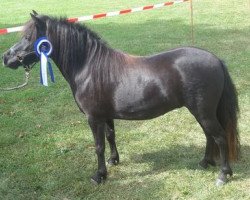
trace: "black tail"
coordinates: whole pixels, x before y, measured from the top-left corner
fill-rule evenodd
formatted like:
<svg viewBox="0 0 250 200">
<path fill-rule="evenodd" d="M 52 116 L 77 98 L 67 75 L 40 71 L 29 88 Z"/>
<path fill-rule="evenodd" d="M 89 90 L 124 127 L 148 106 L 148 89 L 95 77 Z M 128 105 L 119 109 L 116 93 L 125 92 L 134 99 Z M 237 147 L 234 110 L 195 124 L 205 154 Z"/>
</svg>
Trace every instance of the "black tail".
<svg viewBox="0 0 250 200">
<path fill-rule="evenodd" d="M 217 110 L 217 116 L 219 121 L 224 129 L 225 130 L 228 144 L 229 152 L 229 160 L 234 161 L 238 159 L 239 157 L 240 152 L 240 148 L 239 135 L 237 127 L 238 112 L 239 112 L 237 93 L 234 85 L 231 79 L 226 66 L 221 60 L 223 70 L 224 72 L 224 88 Z M 214 152 L 218 154 L 218 150 Z M 219 155 L 214 155 L 215 157 Z"/>
</svg>

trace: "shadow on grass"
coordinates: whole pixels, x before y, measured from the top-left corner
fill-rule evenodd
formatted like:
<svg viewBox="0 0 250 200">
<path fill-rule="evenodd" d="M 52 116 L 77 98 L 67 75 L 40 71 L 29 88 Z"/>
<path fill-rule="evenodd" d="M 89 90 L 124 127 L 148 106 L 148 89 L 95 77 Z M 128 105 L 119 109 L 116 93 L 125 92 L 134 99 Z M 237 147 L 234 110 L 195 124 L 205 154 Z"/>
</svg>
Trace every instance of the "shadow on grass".
<svg viewBox="0 0 250 200">
<path fill-rule="evenodd" d="M 193 146 L 173 145 L 166 149 L 158 150 L 160 151 L 150 152 L 144 153 L 140 155 L 134 153 L 130 158 L 133 163 L 147 163 L 151 166 L 150 170 L 136 174 L 142 176 L 156 174 L 169 170 L 179 170 L 183 169 L 194 170 L 205 170 L 198 165 L 199 159 L 203 158 L 204 152 L 204 147 Z M 232 164 L 233 172 L 234 170 L 238 174 L 237 179 L 246 178 L 250 178 L 250 169 L 246 166 L 249 166 L 250 162 L 249 154 L 250 150 L 250 146 L 241 146 L 241 156 L 240 160 Z M 219 170 L 219 166 L 215 167 L 210 167 L 206 170 L 212 171 Z"/>
</svg>

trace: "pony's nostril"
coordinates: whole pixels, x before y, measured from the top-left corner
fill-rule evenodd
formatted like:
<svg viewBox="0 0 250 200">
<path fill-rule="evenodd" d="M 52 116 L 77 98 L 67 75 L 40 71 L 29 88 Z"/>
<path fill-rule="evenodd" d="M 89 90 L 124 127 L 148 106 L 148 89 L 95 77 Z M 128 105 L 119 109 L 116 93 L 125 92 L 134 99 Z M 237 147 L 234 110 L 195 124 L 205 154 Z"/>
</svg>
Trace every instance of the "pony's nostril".
<svg viewBox="0 0 250 200">
<path fill-rule="evenodd" d="M 20 62 L 24 61 L 23 60 L 23 58 L 22 57 L 18 55 L 17 57 Z"/>
</svg>

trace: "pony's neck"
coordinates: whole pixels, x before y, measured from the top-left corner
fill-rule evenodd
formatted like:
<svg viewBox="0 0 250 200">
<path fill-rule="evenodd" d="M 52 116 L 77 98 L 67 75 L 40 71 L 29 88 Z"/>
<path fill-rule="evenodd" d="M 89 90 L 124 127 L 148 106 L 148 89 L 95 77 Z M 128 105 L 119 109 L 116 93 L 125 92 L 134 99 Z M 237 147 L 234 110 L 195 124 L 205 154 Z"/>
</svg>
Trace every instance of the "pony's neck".
<svg viewBox="0 0 250 200">
<path fill-rule="evenodd" d="M 59 69 L 67 80 L 73 75 L 90 63 L 98 57 L 98 61 L 104 54 L 109 54 L 107 53 L 113 50 L 107 46 L 96 34 L 89 30 L 84 26 L 76 24 L 71 24 L 67 22 L 63 21 L 59 21 L 56 23 L 52 23 L 48 25 L 47 37 L 51 42 L 53 46 L 53 52 L 51 56 L 53 60 Z"/>
<path fill-rule="evenodd" d="M 76 77 L 80 77 L 77 75 L 81 75 L 81 82 L 84 78 L 83 76 L 91 75 L 93 84 L 103 85 L 104 82 L 112 81 L 116 81 L 117 74 L 121 73 L 124 67 L 127 63 L 128 55 L 113 49 L 109 47 L 94 33 L 88 29 L 84 26 L 77 24 L 71 24 L 62 20 L 57 23 L 55 23 L 48 27 L 47 37 L 51 42 L 54 48 L 53 52 L 51 56 L 53 60 L 67 81 L 72 85 L 76 84 Z"/>
</svg>

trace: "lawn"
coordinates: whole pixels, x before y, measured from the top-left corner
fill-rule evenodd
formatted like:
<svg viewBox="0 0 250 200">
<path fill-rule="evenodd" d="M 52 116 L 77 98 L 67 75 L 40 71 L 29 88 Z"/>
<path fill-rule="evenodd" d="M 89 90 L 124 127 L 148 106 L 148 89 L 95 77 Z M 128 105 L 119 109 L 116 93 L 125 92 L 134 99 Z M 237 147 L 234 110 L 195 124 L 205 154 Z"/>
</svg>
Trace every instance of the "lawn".
<svg viewBox="0 0 250 200">
<path fill-rule="evenodd" d="M 204 170 L 198 167 L 198 163 L 204 154 L 205 137 L 200 127 L 188 111 L 184 108 L 168 113 L 161 117 L 146 121 L 115 121 L 118 150 L 120 154 L 121 163 L 117 166 L 108 168 L 108 180 L 103 184 L 95 186 L 90 182 L 90 178 L 96 168 L 96 159 L 92 135 L 86 121 L 86 117 L 79 112 L 67 83 L 54 65 L 56 83 L 44 88 L 39 83 L 39 65 L 32 70 L 29 85 L 22 89 L 9 92 L 0 91 L 0 199 L 6 200 L 49 199 L 71 200 L 80 199 L 250 199 L 250 98 L 250 5 L 248 1 L 238 0 L 223 0 L 219 1 L 203 0 L 194 0 L 194 32 L 195 46 L 207 49 L 217 55 L 227 63 L 229 71 L 238 91 L 240 109 L 239 126 L 242 155 L 240 160 L 232 165 L 234 171 L 234 175 L 228 184 L 219 188 L 214 185 L 220 167 L 214 167 Z M 132 54 L 141 55 L 147 55 L 159 52 L 179 46 L 193 45 L 190 35 L 190 16 L 189 3 L 187 2 L 165 8 L 85 22 L 88 26 L 96 32 L 113 47 Z M 56 0 L 47 1 L 39 0 L 35 1 L 27 0 L 20 1 L 8 0 L 1 0 L 0 15 L 0 28 L 19 26 L 30 18 L 29 14 L 33 8 L 39 13 L 61 16 L 74 17 L 164 2 L 160 0 L 132 0 L 128 1 L 116 0 L 97 1 L 97 0 L 74 1 Z M 12 86 L 23 81 L 23 69 L 13 70 L 0 66 L 0 88 Z M 0 55 L 20 39 L 20 33 L 13 33 L 6 35 L 0 35 Z M 109 148 L 106 148 L 106 158 L 109 154 Z"/>
</svg>

